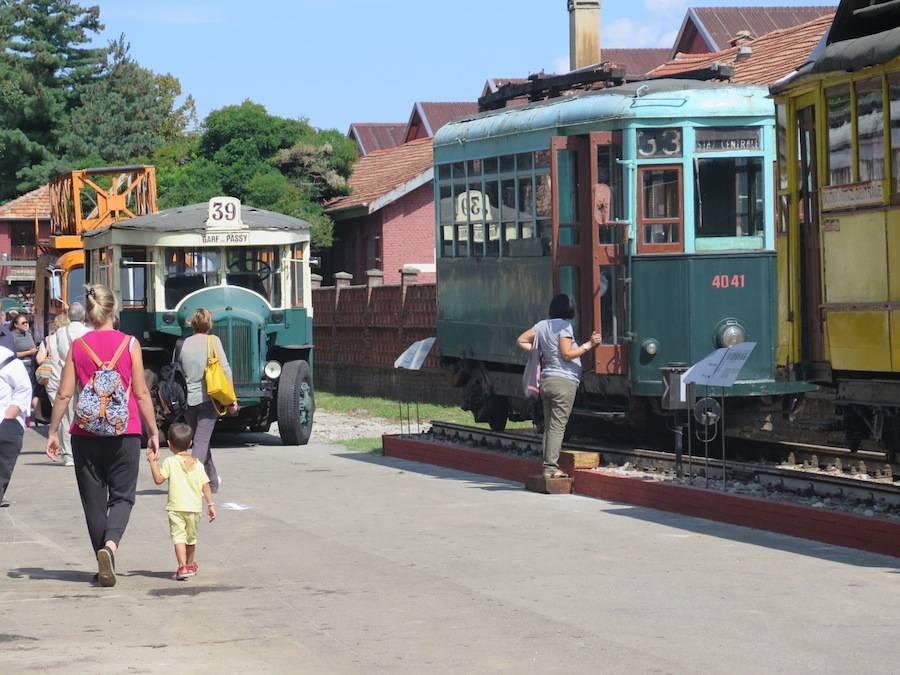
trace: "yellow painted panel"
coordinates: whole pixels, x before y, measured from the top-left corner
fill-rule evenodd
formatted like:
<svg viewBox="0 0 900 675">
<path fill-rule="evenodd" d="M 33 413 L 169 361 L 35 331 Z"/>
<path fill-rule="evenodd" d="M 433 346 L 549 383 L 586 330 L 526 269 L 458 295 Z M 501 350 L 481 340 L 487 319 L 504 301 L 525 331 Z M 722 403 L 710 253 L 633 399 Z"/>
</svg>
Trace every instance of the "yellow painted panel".
<svg viewBox="0 0 900 675">
<path fill-rule="evenodd" d="M 888 212 L 888 249 L 889 263 L 888 267 L 890 275 L 889 285 L 890 289 L 890 301 L 900 301 L 900 209 L 894 208 Z"/>
<path fill-rule="evenodd" d="M 887 276 L 887 260 L 884 212 L 870 212 L 838 216 L 823 215 L 824 264 L 825 268 L 825 300 L 826 304 L 868 302 L 886 302 L 888 297 Z"/>
<path fill-rule="evenodd" d="M 777 365 L 782 366 L 786 365 L 791 358 L 792 326 L 788 320 L 789 312 L 789 292 L 792 285 L 789 280 L 788 271 L 789 241 L 788 237 L 779 235 L 776 239 L 777 261 L 777 336 L 776 359 Z"/>
<path fill-rule="evenodd" d="M 891 331 L 892 369 L 895 372 L 900 372 L 900 310 L 891 311 Z"/>
<path fill-rule="evenodd" d="M 875 371 L 887 371 L 891 369 L 891 352 L 889 318 L 889 311 L 856 311 L 834 312 L 828 311 L 826 317 L 826 329 L 831 364 L 834 370 Z"/>
</svg>

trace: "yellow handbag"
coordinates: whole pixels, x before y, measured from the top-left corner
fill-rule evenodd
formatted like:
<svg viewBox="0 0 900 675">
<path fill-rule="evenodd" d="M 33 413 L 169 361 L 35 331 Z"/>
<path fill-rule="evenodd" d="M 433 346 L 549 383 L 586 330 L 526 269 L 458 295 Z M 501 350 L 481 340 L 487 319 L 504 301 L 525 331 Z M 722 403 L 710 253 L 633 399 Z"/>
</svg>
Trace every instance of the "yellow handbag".
<svg viewBox="0 0 900 675">
<path fill-rule="evenodd" d="M 226 375 L 219 361 L 212 336 L 208 336 L 208 357 L 205 372 L 205 380 L 207 393 L 218 415 L 225 416 L 228 407 L 236 401 L 236 394 L 232 383 Z"/>
</svg>

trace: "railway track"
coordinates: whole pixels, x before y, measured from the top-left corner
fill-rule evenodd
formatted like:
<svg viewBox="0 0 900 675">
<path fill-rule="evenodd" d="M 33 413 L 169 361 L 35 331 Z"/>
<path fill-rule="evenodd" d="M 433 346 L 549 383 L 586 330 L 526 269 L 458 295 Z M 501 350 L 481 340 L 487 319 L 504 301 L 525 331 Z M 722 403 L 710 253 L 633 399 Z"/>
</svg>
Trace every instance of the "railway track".
<svg viewBox="0 0 900 675">
<path fill-rule="evenodd" d="M 900 474 L 899 466 L 886 463 L 883 453 L 852 452 L 846 449 L 788 443 L 775 443 L 731 438 L 724 458 L 697 456 L 698 446 L 694 444 L 692 457 L 685 452 L 681 459 L 681 471 L 686 475 L 704 480 L 722 480 L 755 481 L 769 489 L 828 498 L 848 499 L 866 503 L 879 503 L 893 507 L 900 507 L 900 483 L 894 482 L 893 477 Z M 464 425 L 434 421 L 429 434 L 437 441 L 461 443 L 485 449 L 539 457 L 541 453 L 541 438 L 529 431 L 496 432 Z M 635 469 L 672 475 L 677 474 L 679 460 L 674 452 L 637 448 L 625 443 L 597 443 L 576 439 L 565 444 L 565 449 L 600 453 L 604 464 L 629 465 Z"/>
</svg>

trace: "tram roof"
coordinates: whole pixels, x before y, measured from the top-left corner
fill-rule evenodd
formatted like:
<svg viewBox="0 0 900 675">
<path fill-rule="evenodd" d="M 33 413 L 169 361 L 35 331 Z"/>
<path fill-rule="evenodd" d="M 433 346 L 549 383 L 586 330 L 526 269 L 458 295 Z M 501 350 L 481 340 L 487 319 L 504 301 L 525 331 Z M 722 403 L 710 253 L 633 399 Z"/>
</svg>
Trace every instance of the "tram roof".
<svg viewBox="0 0 900 675">
<path fill-rule="evenodd" d="M 471 141 L 608 120 L 636 118 L 680 118 L 773 116 L 773 106 L 766 87 L 680 79 L 661 79 L 634 82 L 601 90 L 540 102 L 517 108 L 495 110 L 456 120 L 446 125 L 436 133 L 434 140 L 435 147 L 445 146 Z"/>
<path fill-rule="evenodd" d="M 111 230 L 145 230 L 169 233 L 205 232 L 208 213 L 208 202 L 195 204 L 167 209 L 155 213 L 118 221 L 104 228 L 84 232 L 84 236 L 89 237 Z M 292 232 L 307 232 L 311 227 L 307 221 L 290 216 L 241 204 L 241 219 L 245 229 L 254 230 L 270 230 Z"/>
</svg>

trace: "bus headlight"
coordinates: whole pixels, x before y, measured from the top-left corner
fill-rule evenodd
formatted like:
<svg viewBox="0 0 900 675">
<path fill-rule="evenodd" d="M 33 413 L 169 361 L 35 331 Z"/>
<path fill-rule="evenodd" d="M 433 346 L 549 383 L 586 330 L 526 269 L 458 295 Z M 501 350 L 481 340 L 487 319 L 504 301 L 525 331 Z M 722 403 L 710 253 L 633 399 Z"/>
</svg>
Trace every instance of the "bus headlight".
<svg viewBox="0 0 900 675">
<path fill-rule="evenodd" d="M 264 373 L 267 378 L 271 380 L 275 380 L 279 378 L 282 370 L 282 367 L 280 363 L 276 361 L 270 361 L 265 364 L 264 369 Z"/>
<path fill-rule="evenodd" d="M 642 346 L 643 350 L 650 356 L 654 356 L 658 353 L 659 344 L 656 339 L 651 338 L 643 341 Z"/>
<path fill-rule="evenodd" d="M 722 324 L 718 330 L 717 340 L 720 347 L 729 348 L 743 342 L 746 338 L 746 333 L 744 327 L 736 321 L 730 320 Z"/>
</svg>

